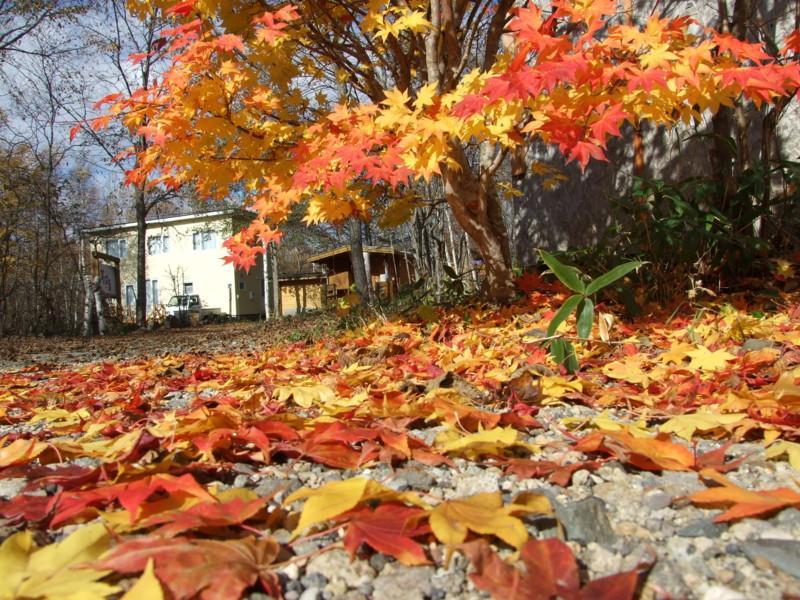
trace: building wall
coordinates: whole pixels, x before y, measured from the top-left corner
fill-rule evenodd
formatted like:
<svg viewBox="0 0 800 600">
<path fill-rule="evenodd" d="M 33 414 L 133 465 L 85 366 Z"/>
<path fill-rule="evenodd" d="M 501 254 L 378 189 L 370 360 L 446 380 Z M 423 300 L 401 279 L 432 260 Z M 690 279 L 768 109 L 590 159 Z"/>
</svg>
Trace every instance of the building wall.
<svg viewBox="0 0 800 600">
<path fill-rule="evenodd" d="M 156 280 L 158 289 L 158 304 L 166 304 L 172 295 L 188 293 L 186 285 L 191 283 L 191 293 L 199 295 L 204 308 L 216 309 L 233 316 L 258 315 L 264 313 L 263 276 L 263 263 L 260 257 L 248 274 L 223 261 L 228 252 L 221 243 L 234 233 L 234 225 L 230 216 L 200 217 L 188 221 L 148 224 L 147 239 L 166 235 L 170 241 L 167 252 L 147 253 L 146 276 L 148 281 Z M 136 289 L 136 231 L 131 228 L 95 238 L 97 250 L 106 252 L 105 239 L 125 239 L 127 243 L 127 254 L 120 262 L 123 306 L 127 304 L 126 286 L 133 286 L 134 294 Z M 194 234 L 211 231 L 217 238 L 206 248 L 194 248 Z"/>
<path fill-rule="evenodd" d="M 530 169 L 521 187 L 522 197 L 514 199 L 510 207 L 511 238 L 518 262 L 524 266 L 537 262 L 537 248 L 564 249 L 597 243 L 613 220 L 613 212 L 610 199 L 624 195 L 630 188 L 632 177 L 632 136 L 629 129 L 623 137 L 609 142 L 608 162 L 591 161 L 583 173 L 574 163 L 567 165 L 561 155 L 554 147 L 541 143 L 533 145 L 527 156 L 530 165 L 539 162 L 557 167 L 566 177 L 553 187 L 545 186 L 545 179 Z M 645 177 L 676 181 L 693 176 L 704 176 L 710 173 L 709 150 L 709 119 L 703 123 L 668 130 L 663 127 L 644 126 Z M 768 36 L 781 41 L 792 28 L 795 3 L 788 0 L 766 0 L 754 3 L 757 13 L 754 18 L 763 23 Z M 800 159 L 800 109 L 796 98 L 784 112 L 780 120 L 773 154 L 791 160 Z M 717 0 L 688 0 L 684 2 L 666 3 L 670 16 L 690 15 L 706 25 L 716 26 L 719 21 Z M 754 110 L 751 115 L 751 157 L 759 156 L 762 113 Z M 634 5 L 637 21 L 644 22 L 655 7 L 660 10 L 665 4 L 657 4 L 652 0 L 635 0 Z"/>
</svg>

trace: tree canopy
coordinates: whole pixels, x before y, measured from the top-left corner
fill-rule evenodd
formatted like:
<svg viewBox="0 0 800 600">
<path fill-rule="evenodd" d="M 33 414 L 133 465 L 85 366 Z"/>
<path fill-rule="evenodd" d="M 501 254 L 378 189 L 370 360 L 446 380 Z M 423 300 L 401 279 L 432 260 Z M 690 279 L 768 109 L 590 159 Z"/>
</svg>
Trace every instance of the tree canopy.
<svg viewBox="0 0 800 600">
<path fill-rule="evenodd" d="M 496 188 L 496 173 L 510 151 L 535 138 L 557 146 L 564 155 L 584 166 L 592 159 L 604 160 L 607 140 L 620 135 L 623 125 L 647 120 L 668 126 L 696 121 L 743 96 L 760 105 L 794 93 L 800 83 L 800 69 L 793 57 L 800 44 L 798 33 L 790 35 L 777 59 L 767 54 L 761 46 L 701 26 L 688 17 L 669 19 L 653 16 L 641 25 L 620 16 L 616 0 L 557 0 L 545 9 L 531 5 L 515 8 L 513 1 L 418 0 L 410 2 L 311 0 L 267 8 L 251 1 L 204 2 L 199 0 L 168 1 L 138 1 L 132 8 L 143 15 L 158 8 L 173 16 L 176 25 L 163 34 L 173 61 L 155 86 L 101 100 L 111 106 L 93 125 L 100 127 L 116 116 L 151 142 L 128 173 L 129 182 L 173 185 L 192 182 L 203 196 L 222 199 L 234 189 L 245 190 L 248 205 L 257 213 L 257 220 L 227 243 L 237 264 L 248 268 L 263 249 L 259 244 L 280 238 L 278 228 L 295 204 L 306 203 L 306 222 L 337 221 L 370 213 L 373 197 L 390 190 L 400 211 L 414 206 L 415 182 L 438 177 L 455 218 L 479 248 L 486 265 L 486 290 L 496 299 L 508 298 L 512 288 L 508 246 Z"/>
</svg>

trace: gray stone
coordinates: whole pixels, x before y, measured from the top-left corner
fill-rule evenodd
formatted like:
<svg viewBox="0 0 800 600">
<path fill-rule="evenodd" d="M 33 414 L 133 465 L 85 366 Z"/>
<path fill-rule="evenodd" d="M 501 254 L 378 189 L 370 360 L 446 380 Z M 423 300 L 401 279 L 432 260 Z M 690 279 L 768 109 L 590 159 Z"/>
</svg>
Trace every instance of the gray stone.
<svg viewBox="0 0 800 600">
<path fill-rule="evenodd" d="M 375 571 L 366 561 L 360 560 L 351 561 L 349 555 L 343 550 L 336 549 L 331 551 L 325 552 L 311 559 L 306 566 L 306 577 L 316 574 L 320 575 L 330 582 L 344 582 L 346 586 L 355 588 L 375 577 Z"/>
<path fill-rule="evenodd" d="M 796 578 L 800 578 L 800 542 L 780 539 L 761 539 L 746 541 L 743 545 L 744 553 L 753 561 L 759 558 L 765 559 L 774 566 L 791 575 Z"/>
<path fill-rule="evenodd" d="M 386 566 L 378 577 L 373 582 L 374 590 L 373 599 L 378 600 L 423 600 L 431 595 L 433 589 L 431 579 L 436 571 L 430 567 L 408 567 L 401 565 L 392 564 Z"/>
<path fill-rule="evenodd" d="M 793 527 L 800 527 L 800 510 L 793 508 L 787 508 L 782 511 L 772 518 L 770 521 L 777 525 Z"/>
<path fill-rule="evenodd" d="M 760 339 L 754 338 L 746 339 L 742 345 L 742 349 L 747 352 L 748 351 L 753 351 L 774 347 L 775 343 L 769 340 Z"/>
<path fill-rule="evenodd" d="M 316 587 L 312 587 L 307 589 L 300 595 L 299 600 L 318 600 L 321 595 L 321 590 Z"/>
<path fill-rule="evenodd" d="M 321 573 L 315 572 L 303 576 L 300 580 L 300 584 L 305 588 L 322 588 L 327 581 L 327 577 Z"/>
<path fill-rule="evenodd" d="M 674 496 L 682 496 L 687 495 L 705 488 L 700 482 L 696 473 L 692 472 L 670 471 L 665 471 L 661 477 L 661 486 L 663 491 Z"/>
<path fill-rule="evenodd" d="M 178 410 L 186 408 L 190 405 L 195 395 L 182 391 L 174 391 L 176 392 L 171 392 L 164 397 L 163 402 L 167 410 Z"/>
<path fill-rule="evenodd" d="M 671 505 L 672 499 L 672 495 L 658 490 L 654 490 L 647 492 L 644 496 L 643 503 L 645 507 L 655 511 L 665 508 Z"/>
<path fill-rule="evenodd" d="M 250 481 L 250 477 L 245 474 L 239 474 L 234 479 L 232 487 L 237 488 L 242 488 L 247 487 L 247 485 Z"/>
<path fill-rule="evenodd" d="M 677 531 L 676 534 L 681 537 L 693 538 L 697 537 L 718 538 L 725 530 L 725 526 L 715 523 L 708 519 L 699 519 L 689 523 Z"/>
<path fill-rule="evenodd" d="M 565 529 L 566 539 L 584 544 L 592 542 L 608 546 L 612 545 L 616 538 L 608 517 L 606 505 L 604 501 L 598 498 L 591 497 L 584 500 L 556 507 L 556 517 Z"/>
<path fill-rule="evenodd" d="M 397 471 L 395 477 L 388 482 L 389 486 L 395 489 L 410 489 L 427 491 L 436 483 L 435 479 L 428 471 L 421 467 L 417 466 L 409 466 Z"/>
<path fill-rule="evenodd" d="M 763 521 L 751 518 L 747 518 L 734 524 L 729 528 L 729 532 L 732 538 L 741 541 L 754 538 L 760 538 L 765 530 L 769 528 L 769 524 Z"/>
<path fill-rule="evenodd" d="M 573 487 L 581 487 L 587 484 L 590 480 L 590 472 L 585 469 L 581 469 L 574 472 L 571 479 Z"/>
<path fill-rule="evenodd" d="M 583 559 L 592 573 L 596 576 L 606 576 L 617 572 L 621 569 L 622 557 L 615 552 L 609 550 L 594 542 L 590 542 L 587 546 L 583 554 Z"/>
<path fill-rule="evenodd" d="M 371 597 L 374 591 L 374 587 L 371 581 L 367 581 L 358 587 L 358 591 L 362 593 L 365 597 Z"/>
<path fill-rule="evenodd" d="M 9 478 L 7 479 L 0 479 L 0 497 L 11 498 L 18 496 L 26 484 L 26 478 Z"/>
<path fill-rule="evenodd" d="M 387 559 L 385 555 L 377 553 L 370 556 L 369 561 L 370 566 L 377 572 L 381 571 L 387 563 Z"/>
<path fill-rule="evenodd" d="M 702 596 L 702 600 L 747 600 L 747 597 L 736 591 L 721 585 L 716 585 L 708 588 Z"/>
</svg>

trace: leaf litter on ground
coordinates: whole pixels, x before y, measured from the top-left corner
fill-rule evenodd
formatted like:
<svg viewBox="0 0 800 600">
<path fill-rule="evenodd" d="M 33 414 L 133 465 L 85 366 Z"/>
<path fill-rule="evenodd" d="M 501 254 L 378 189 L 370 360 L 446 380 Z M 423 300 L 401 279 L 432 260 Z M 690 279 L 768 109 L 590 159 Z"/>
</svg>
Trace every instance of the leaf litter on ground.
<svg viewBox="0 0 800 600">
<path fill-rule="evenodd" d="M 0 373 L 0 480 L 23 480 L 19 491 L 1 502 L 0 571 L 13 574 L 0 582 L 0 597 L 107 597 L 126 589 L 126 597 L 236 597 L 256 588 L 278 597 L 286 590 L 278 569 L 309 558 L 295 552 L 303 539 L 323 539 L 322 550 L 343 546 L 355 562 L 379 553 L 410 566 L 444 565 L 451 552 L 462 552 L 472 562 L 471 584 L 500 598 L 581 597 L 633 597 L 645 587 L 648 565 L 590 582 L 569 547 L 557 539 L 540 539 L 536 519 L 557 520 L 550 496 L 531 491 L 508 498 L 498 491 L 443 498 L 437 490 L 399 491 L 367 475 L 377 464 L 399 469 L 417 464 L 447 471 L 466 461 L 485 469 L 499 467 L 520 480 L 540 479 L 566 487 L 577 470 L 592 472 L 615 461 L 630 471 L 698 473 L 706 488 L 673 500 L 708 508 L 718 523 L 763 516 L 800 505 L 797 480 L 775 489 L 744 489 L 729 479 L 746 457 L 725 456 L 733 442 L 759 442 L 761 458 L 798 464 L 800 414 L 800 297 L 786 294 L 780 307 L 755 319 L 739 299 L 721 300 L 696 314 L 656 315 L 631 322 L 604 318 L 604 340 L 575 342 L 583 368 L 572 376 L 555 365 L 529 332 L 543 328 L 566 294 L 550 288 L 503 309 L 482 306 L 430 309 L 423 315 L 374 322 L 340 336 L 269 345 L 253 341 L 207 353 L 198 332 L 187 333 L 193 351 L 171 354 L 151 349 L 132 359 L 72 364 L 32 363 Z M 339 480 L 288 490 L 283 474 L 303 464 L 340 472 Z M 556 405 L 586 407 L 594 416 L 539 421 L 536 414 Z M 241 474 L 273 473 L 276 487 L 260 491 L 234 483 Z"/>
</svg>

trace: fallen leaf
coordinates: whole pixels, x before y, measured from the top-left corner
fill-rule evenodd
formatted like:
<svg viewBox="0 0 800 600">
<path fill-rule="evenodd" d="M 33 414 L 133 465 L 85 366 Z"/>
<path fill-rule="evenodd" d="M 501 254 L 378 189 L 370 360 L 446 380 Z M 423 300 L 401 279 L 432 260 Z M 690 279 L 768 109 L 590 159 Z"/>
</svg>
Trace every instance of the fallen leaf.
<svg viewBox="0 0 800 600">
<path fill-rule="evenodd" d="M 537 508 L 529 507 L 525 504 L 511 504 L 504 507 L 500 492 L 487 492 L 465 498 L 445 501 L 436 506 L 430 513 L 429 522 L 434 535 L 443 543 L 450 546 L 458 545 L 465 541 L 469 531 L 481 534 L 494 535 L 510 545 L 519 548 L 528 539 L 528 533 L 522 521 L 513 515 L 514 511 L 533 512 L 539 508 L 548 510 L 549 504 L 540 503 Z"/>
<path fill-rule="evenodd" d="M 679 415 L 668 420 L 659 427 L 659 431 L 666 433 L 672 433 L 690 442 L 696 431 L 705 433 L 720 428 L 726 429 L 730 426 L 738 424 L 748 416 L 744 413 L 735 413 L 723 414 L 713 413 L 707 410 L 703 410 L 694 413 Z"/>
<path fill-rule="evenodd" d="M 374 509 L 363 507 L 345 514 L 341 518 L 348 523 L 343 543 L 353 559 L 361 543 L 365 543 L 377 551 L 392 556 L 406 566 L 425 564 L 429 562 L 421 545 L 412 538 L 431 532 L 429 525 L 419 523 L 427 514 L 425 510 L 393 503 L 384 503 Z"/>
<path fill-rule="evenodd" d="M 7 445 L 3 446 L 3 444 L 7 438 L 0 438 L 0 468 L 18 464 L 26 463 L 35 458 L 48 448 L 48 445 L 37 441 L 33 439 L 16 439 Z"/>
<path fill-rule="evenodd" d="M 717 371 L 728 367 L 728 361 L 738 358 L 734 355 L 722 349 L 713 352 L 704 346 L 700 346 L 695 350 L 686 353 L 691 359 L 689 366 L 690 369 L 695 369 L 703 371 Z"/>
<path fill-rule="evenodd" d="M 649 563 L 642 563 L 634 570 L 612 575 L 591 581 L 581 588 L 578 565 L 567 543 L 554 538 L 539 540 L 529 540 L 521 547 L 520 556 L 523 568 L 518 568 L 501 559 L 490 547 L 486 540 L 477 540 L 459 547 L 470 560 L 474 571 L 469 576 L 478 589 L 491 593 L 492 597 L 501 600 L 549 600 L 556 598 L 579 600 L 629 600 L 635 597 L 641 576 L 649 567 Z"/>
<path fill-rule="evenodd" d="M 604 452 L 612 455 L 623 463 L 630 464 L 640 469 L 655 471 L 661 470 L 684 471 L 692 470 L 695 465 L 695 458 L 693 452 L 685 447 L 670 441 L 668 434 L 659 434 L 655 437 L 645 438 L 635 437 L 626 431 L 613 431 L 601 432 L 597 431 L 587 435 L 580 439 L 574 446 L 575 450 L 586 453 Z"/>
<path fill-rule="evenodd" d="M 266 593 L 275 595 L 279 588 L 277 575 L 269 569 L 280 551 L 280 546 L 273 538 L 264 537 L 257 539 L 250 537 L 226 541 L 195 539 L 180 537 L 165 539 L 146 537 L 125 542 L 115 547 L 92 566 L 125 574 L 143 572 L 151 559 L 155 566 L 155 574 L 176 600 L 184 600 L 198 596 L 203 600 L 222 600 L 239 597 L 244 590 L 260 580 Z"/>
<path fill-rule="evenodd" d="M 290 398 L 299 406 L 303 408 L 309 408 L 316 404 L 320 404 L 324 405 L 333 402 L 336 397 L 336 392 L 327 385 L 319 384 L 313 385 L 283 386 L 275 389 L 276 394 L 279 402 L 285 402 Z"/>
<path fill-rule="evenodd" d="M 103 524 L 93 524 L 78 529 L 61 541 L 37 549 L 30 531 L 19 532 L 6 539 L 0 546 L 0 573 L 4 574 L 0 580 L 0 598 L 46 598 L 56 600 L 67 598 L 104 598 L 118 591 L 118 587 L 99 581 L 110 571 L 79 566 L 98 558 L 109 546 L 109 536 Z"/>
<path fill-rule="evenodd" d="M 794 469 L 800 470 L 800 444 L 795 442 L 790 442 L 783 440 L 779 440 L 768 447 L 765 451 L 765 458 L 770 459 L 778 457 L 783 455 L 787 455 L 789 462 Z"/>
<path fill-rule="evenodd" d="M 700 472 L 701 477 L 718 484 L 719 486 L 696 492 L 686 497 L 693 503 L 704 507 L 717 508 L 730 507 L 726 511 L 715 517 L 714 522 L 723 522 L 756 516 L 763 517 L 788 507 L 800 507 L 800 494 L 788 488 L 782 488 L 754 491 L 741 488 L 722 475 L 713 470 L 709 469 Z"/>
<path fill-rule="evenodd" d="M 476 457 L 483 454 L 499 454 L 506 448 L 513 445 L 517 442 L 518 432 L 512 427 L 499 427 L 461 436 L 456 435 L 455 439 L 448 439 L 452 437 L 448 432 L 442 433 L 436 441 L 440 444 L 437 449 L 445 453 L 465 455 L 469 457 Z"/>
<path fill-rule="evenodd" d="M 163 591 L 160 583 L 154 573 L 154 563 L 152 557 L 148 561 L 143 573 L 131 589 L 130 589 L 122 596 L 121 600 L 163 600 Z"/>
<path fill-rule="evenodd" d="M 407 492 L 399 493 L 372 480 L 364 478 L 351 478 L 343 481 L 334 481 L 315 489 L 305 487 L 298 490 L 285 499 L 283 505 L 287 506 L 299 500 L 306 500 L 297 525 L 293 533 L 295 537 L 309 527 L 331 519 L 351 510 L 363 502 L 372 501 L 394 501 L 403 502 L 425 508 L 426 504 L 415 494 Z"/>
</svg>

